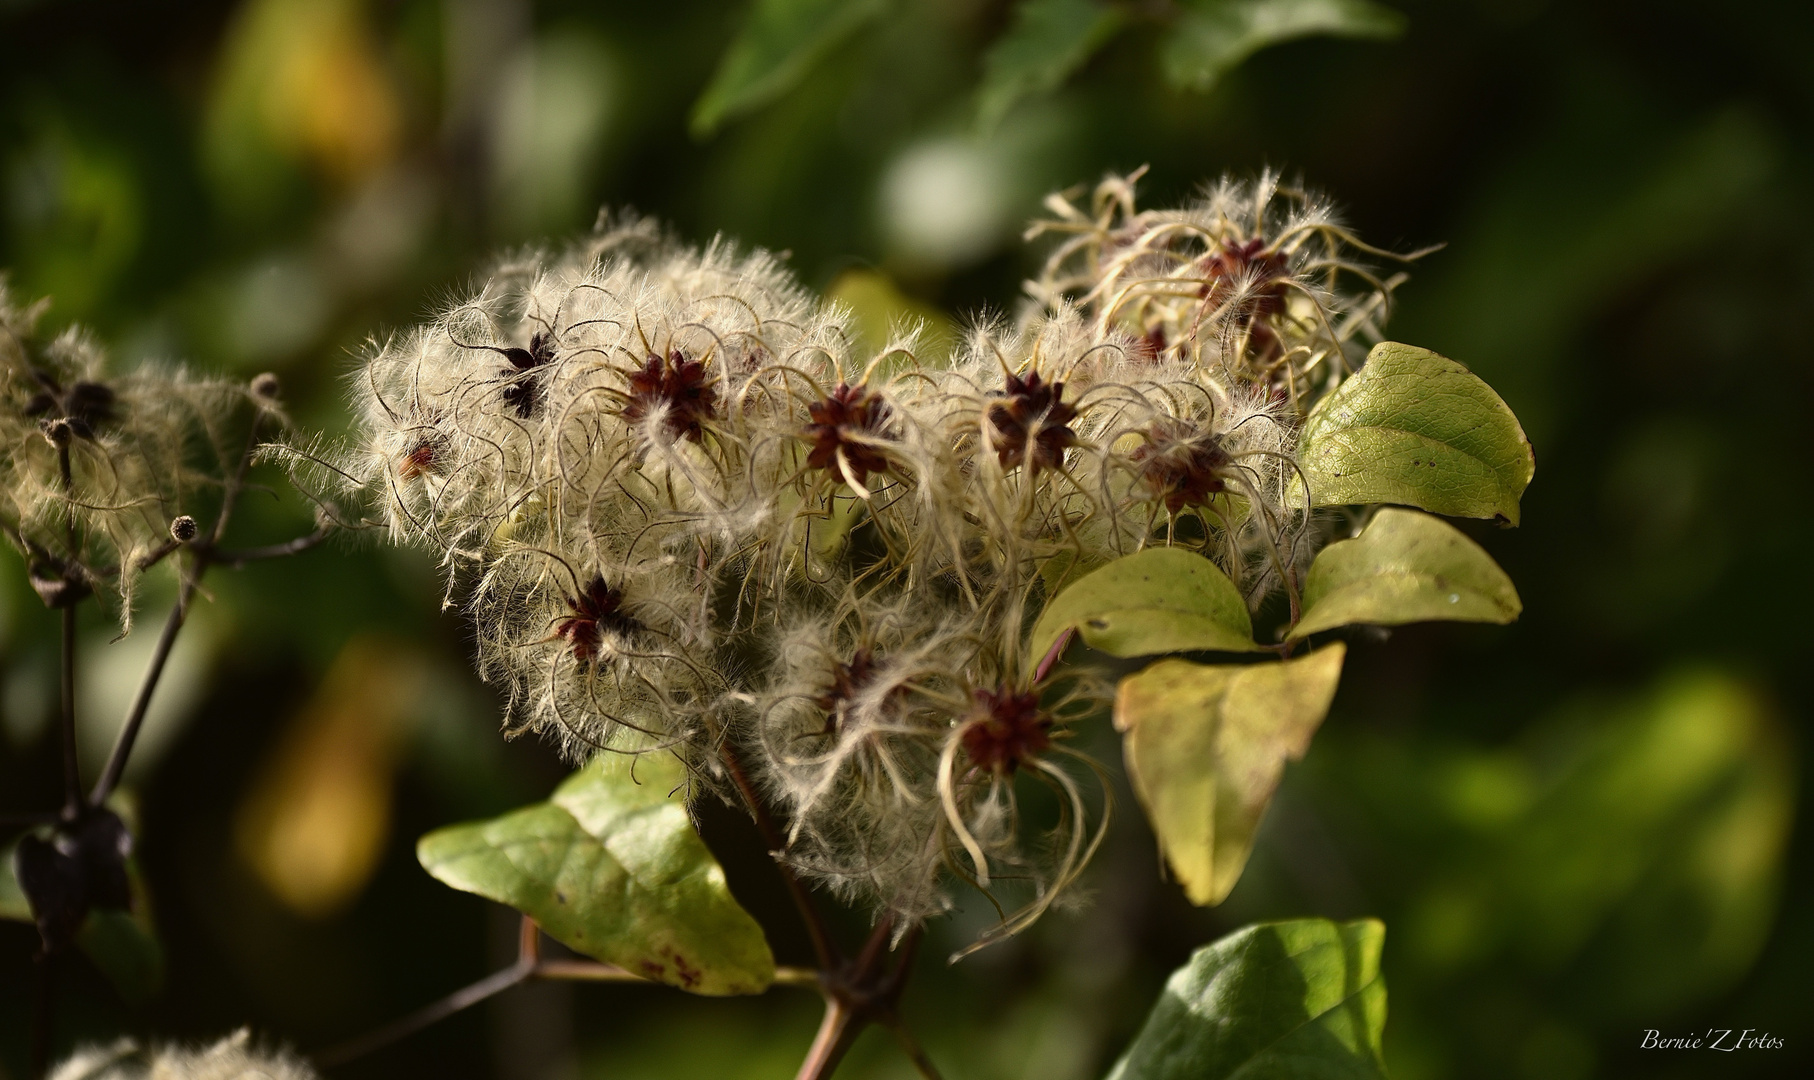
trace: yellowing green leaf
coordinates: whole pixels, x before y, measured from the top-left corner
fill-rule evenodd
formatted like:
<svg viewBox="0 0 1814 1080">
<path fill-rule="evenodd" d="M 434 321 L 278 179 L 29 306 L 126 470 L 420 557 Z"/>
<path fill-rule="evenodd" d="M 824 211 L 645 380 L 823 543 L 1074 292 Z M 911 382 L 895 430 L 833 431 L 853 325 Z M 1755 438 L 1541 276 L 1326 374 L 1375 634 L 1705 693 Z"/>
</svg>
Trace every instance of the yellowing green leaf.
<svg viewBox="0 0 1814 1080">
<path fill-rule="evenodd" d="M 1345 648 L 1338 643 L 1293 661 L 1247 665 L 1204 665 L 1166 659 L 1120 682 L 1114 712 L 1115 727 L 1124 733 L 1124 752 L 1130 777 L 1167 860 L 1193 904 L 1220 904 L 1236 883 L 1248 859 L 1259 822 L 1289 760 L 1301 758 L 1329 709 L 1340 675 Z"/>
<path fill-rule="evenodd" d="M 977 101 L 979 124 L 985 131 L 992 129 L 1017 101 L 1029 95 L 1049 93 L 1085 62 L 1126 23 L 1122 10 L 1097 0 L 1023 0 L 1016 9 L 1012 27 L 996 41 L 985 58 L 985 72 Z"/>
<path fill-rule="evenodd" d="M 1303 589 L 1304 614 L 1290 634 L 1294 639 L 1347 624 L 1397 625 L 1421 621 L 1440 620 L 1509 623 L 1519 616 L 1523 607 L 1511 580 L 1483 549 L 1449 524 L 1433 516 L 1397 507 L 1382 509 L 1358 537 L 1329 545 L 1312 564 Z"/>
<path fill-rule="evenodd" d="M 1162 48 L 1162 66 L 1167 79 L 1176 87 L 1206 91 L 1249 56 L 1262 49 L 1294 39 L 1319 35 L 1365 39 L 1391 39 L 1402 33 L 1405 20 L 1398 12 L 1367 0 L 1180 0 L 1178 17 Z"/>
<path fill-rule="evenodd" d="M 443 883 L 513 906 L 536 920 L 552 936 L 585 955 L 700 995 L 759 994 L 774 981 L 774 959 L 758 923 L 731 897 L 721 868 L 694 830 L 677 789 L 685 785 L 684 769 L 672 756 L 654 752 L 637 757 L 605 752 L 560 786 L 551 799 L 491 820 L 446 828 L 424 836 L 417 847 L 420 863 Z"/>
<path fill-rule="evenodd" d="M 1031 638 L 1030 655 L 1037 662 L 1066 628 L 1076 627 L 1086 644 L 1115 656 L 1126 657 L 1185 651 L 1256 651 L 1249 613 L 1237 588 L 1212 561 L 1181 548 L 1153 548 L 1118 559 L 1081 577 L 1055 597 L 1039 618 Z"/>
<path fill-rule="evenodd" d="M 1427 350 L 1384 341 L 1373 348 L 1364 367 L 1314 410 L 1301 433 L 1300 461 L 1316 506 L 1382 503 L 1404 504 L 1451 516 L 1501 518 L 1514 525 L 1519 522 L 1519 500 L 1534 475 L 1534 455 L 1515 416 L 1491 388 L 1462 365 Z"/>
<path fill-rule="evenodd" d="M 693 107 L 689 126 L 697 137 L 709 135 L 726 120 L 765 105 L 796 85 L 826 52 L 885 8 L 887 0 L 753 0 L 745 25 L 724 54 L 713 77 Z"/>
<path fill-rule="evenodd" d="M 1248 926 L 1196 952 L 1187 966 L 1176 971 L 1139 1034 L 1108 1080 L 1385 1080 L 1381 1043 L 1386 1015 L 1386 990 L 1379 968 L 1385 928 L 1376 919 L 1340 923 L 1311 919 Z"/>
</svg>

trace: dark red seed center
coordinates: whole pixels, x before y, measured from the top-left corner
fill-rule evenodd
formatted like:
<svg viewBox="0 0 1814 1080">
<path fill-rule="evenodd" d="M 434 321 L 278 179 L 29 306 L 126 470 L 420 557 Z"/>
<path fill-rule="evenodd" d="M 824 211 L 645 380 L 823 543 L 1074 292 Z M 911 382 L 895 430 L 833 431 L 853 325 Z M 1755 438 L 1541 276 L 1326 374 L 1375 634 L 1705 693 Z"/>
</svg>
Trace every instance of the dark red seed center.
<svg viewBox="0 0 1814 1080">
<path fill-rule="evenodd" d="M 1002 687 L 994 690 L 981 688 L 972 691 L 972 708 L 962 733 L 963 748 L 969 760 L 977 767 L 998 774 L 1013 773 L 1021 763 L 1050 747 L 1049 732 L 1053 724 L 1052 718 L 1040 708 L 1037 693 Z"/>
<path fill-rule="evenodd" d="M 629 423 L 636 424 L 657 415 L 661 432 L 670 441 L 682 438 L 698 443 L 703 437 L 704 425 L 716 416 L 717 392 L 702 362 L 686 357 L 680 350 L 672 350 L 666 358 L 650 354 L 643 367 L 628 376 L 628 401 L 622 414 Z"/>
</svg>

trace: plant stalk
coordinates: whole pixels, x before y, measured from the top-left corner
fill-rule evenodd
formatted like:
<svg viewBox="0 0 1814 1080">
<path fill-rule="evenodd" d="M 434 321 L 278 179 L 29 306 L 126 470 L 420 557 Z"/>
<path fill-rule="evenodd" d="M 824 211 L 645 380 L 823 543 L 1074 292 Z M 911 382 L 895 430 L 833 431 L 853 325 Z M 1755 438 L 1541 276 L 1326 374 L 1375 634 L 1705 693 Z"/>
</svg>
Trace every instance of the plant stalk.
<svg viewBox="0 0 1814 1080">
<path fill-rule="evenodd" d="M 195 587 L 205 568 L 205 563 L 199 557 L 190 574 L 185 577 L 176 603 L 166 620 L 126 718 L 117 736 L 108 760 L 89 797 L 89 806 L 100 807 L 120 782 L 148 708 L 178 634 L 183 627 Z"/>
<path fill-rule="evenodd" d="M 745 801 L 794 902 L 811 940 L 819 970 L 825 974 L 833 971 L 841 959 L 828 927 L 806 887 L 779 856 L 785 845 L 782 834 L 748 776 L 739 755 L 727 738 L 721 749 L 721 757 L 734 784 Z"/>
<path fill-rule="evenodd" d="M 836 995 L 826 998 L 826 1009 L 819 1029 L 805 1059 L 797 1073 L 796 1080 L 827 1080 L 845 1055 L 864 1025 L 855 1011 Z"/>
<path fill-rule="evenodd" d="M 64 784 L 63 818 L 73 821 L 81 813 L 82 801 L 75 710 L 75 665 L 77 612 L 73 602 L 61 608 L 60 710 L 59 722 Z"/>
</svg>

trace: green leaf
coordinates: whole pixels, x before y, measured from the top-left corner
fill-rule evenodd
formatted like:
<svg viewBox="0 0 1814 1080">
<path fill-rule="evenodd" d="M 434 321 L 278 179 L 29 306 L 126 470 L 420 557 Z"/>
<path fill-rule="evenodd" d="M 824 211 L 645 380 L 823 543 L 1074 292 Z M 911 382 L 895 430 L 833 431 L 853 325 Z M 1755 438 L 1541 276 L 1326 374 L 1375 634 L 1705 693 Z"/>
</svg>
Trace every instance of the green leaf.
<svg viewBox="0 0 1814 1080">
<path fill-rule="evenodd" d="M 985 73 L 977 98 L 978 125 L 986 132 L 993 129 L 1016 102 L 1023 98 L 1053 91 L 1126 25 L 1122 10 L 1095 0 L 1023 0 L 1016 9 L 1014 25 L 993 44 L 985 59 Z"/>
<path fill-rule="evenodd" d="M 1490 387 L 1462 365 L 1425 349 L 1385 341 L 1373 347 L 1363 368 L 1316 407 L 1301 434 L 1300 460 L 1315 506 L 1398 502 L 1449 516 L 1500 518 L 1515 526 L 1519 520 L 1519 500 L 1534 475 L 1534 454 L 1514 414 Z"/>
<path fill-rule="evenodd" d="M 754 0 L 744 27 L 725 52 L 714 75 L 693 107 L 689 126 L 696 137 L 708 136 L 727 120 L 773 101 L 797 84 L 823 55 L 886 7 L 888 0 Z"/>
<path fill-rule="evenodd" d="M 1510 623 L 1518 617 L 1523 607 L 1511 580 L 1484 550 L 1447 522 L 1416 511 L 1388 507 L 1380 511 L 1358 537 L 1329 545 L 1312 564 L 1303 589 L 1304 614 L 1289 636 L 1297 638 L 1348 624 L 1396 625 L 1434 620 Z"/>
<path fill-rule="evenodd" d="M 420 863 L 443 883 L 513 906 L 536 920 L 553 938 L 586 955 L 699 995 L 759 994 L 774 981 L 774 960 L 758 923 L 731 897 L 722 869 L 694 830 L 681 798 L 672 794 L 686 779 L 681 763 L 659 751 L 638 756 L 606 752 L 561 785 L 551 799 L 490 820 L 441 829 L 422 838 L 417 847 Z"/>
<path fill-rule="evenodd" d="M 1131 780 L 1168 862 L 1194 905 L 1219 904 L 1234 887 L 1249 857 L 1258 824 L 1281 777 L 1286 759 L 1301 759 L 1333 699 L 1346 650 L 1338 642 L 1296 660 L 1250 665 L 1200 665 L 1181 660 L 1164 660 L 1120 682 L 1113 715 L 1116 728 L 1125 733 L 1124 753 Z"/>
<path fill-rule="evenodd" d="M 14 865 L 14 857 L 18 842 L 16 838 L 0 849 L 0 919 L 30 923 L 35 921 L 27 898 L 17 880 Z"/>
<path fill-rule="evenodd" d="M 1359 764 L 1342 799 L 1374 827 L 1393 818 L 1417 821 L 1418 867 L 1397 886 L 1411 895 L 1403 943 L 1418 965 L 1446 982 L 1462 970 L 1504 972 L 1512 980 L 1560 977 L 1606 1015 L 1639 1017 L 1677 1010 L 1730 993 L 1772 939 L 1797 816 L 1798 757 L 1792 732 L 1765 689 L 1727 671 L 1696 665 L 1675 669 L 1644 690 L 1622 696 L 1587 690 L 1530 725 L 1512 744 L 1493 748 L 1425 747 L 1381 737 L 1343 747 Z"/>
<path fill-rule="evenodd" d="M 76 943 L 128 1003 L 136 1005 L 149 1001 L 163 985 L 164 956 L 141 891 L 135 888 L 135 910 L 129 911 L 96 909 L 90 912 L 76 936 Z"/>
<path fill-rule="evenodd" d="M 1321 35 L 1360 39 L 1389 40 L 1402 33 L 1406 21 L 1400 13 L 1369 0 L 1180 0 L 1180 17 L 1165 40 L 1160 59 L 1167 79 L 1178 88 L 1206 91 L 1254 52 L 1295 39 Z"/>
<path fill-rule="evenodd" d="M 1384 1080 L 1381 1042 L 1386 1016 L 1386 991 L 1379 965 L 1385 927 L 1371 918 L 1344 923 L 1309 919 L 1248 926 L 1196 952 L 1186 966 L 1177 970 L 1128 1051 L 1111 1072 L 1108 1080 Z"/>
<path fill-rule="evenodd" d="M 1184 651 L 1256 651 L 1249 614 L 1238 589 L 1212 561 L 1181 548 L 1154 547 L 1115 560 L 1075 581 L 1047 606 L 1035 627 L 1031 641 L 1031 656 L 1036 663 L 1065 629 L 1075 626 L 1087 644 L 1117 657 L 1127 657 Z"/>
</svg>

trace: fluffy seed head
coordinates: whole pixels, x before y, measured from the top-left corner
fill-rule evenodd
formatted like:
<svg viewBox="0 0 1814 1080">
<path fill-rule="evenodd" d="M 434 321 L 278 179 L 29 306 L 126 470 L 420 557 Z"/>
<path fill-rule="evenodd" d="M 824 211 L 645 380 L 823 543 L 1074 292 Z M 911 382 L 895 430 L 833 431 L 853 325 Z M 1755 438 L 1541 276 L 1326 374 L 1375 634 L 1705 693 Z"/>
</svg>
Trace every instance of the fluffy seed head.
<svg viewBox="0 0 1814 1080">
<path fill-rule="evenodd" d="M 972 690 L 972 708 L 961 729 L 964 752 L 971 763 L 986 772 L 996 774 L 1012 773 L 1025 761 L 1050 747 L 1049 733 L 1053 725 L 1053 718 L 1041 710 L 1037 693 L 1005 686 Z"/>
<path fill-rule="evenodd" d="M 650 353 L 642 367 L 629 375 L 629 399 L 623 411 L 624 419 L 632 424 L 639 424 L 651 418 L 658 418 L 658 428 L 669 441 L 683 438 L 696 443 L 702 440 L 705 425 L 715 417 L 718 395 L 704 364 L 674 348 L 664 357 Z"/>
<path fill-rule="evenodd" d="M 1076 408 L 1063 400 L 1064 382 L 1044 382 L 1038 371 L 1030 371 L 1023 377 L 1010 372 L 1006 375 L 1004 388 L 993 394 L 994 400 L 987 406 L 987 416 L 991 431 L 991 441 L 1003 470 L 1024 466 L 1031 472 L 1059 467 L 1066 452 L 1076 441 L 1076 434 L 1068 425 L 1076 416 Z"/>
</svg>

